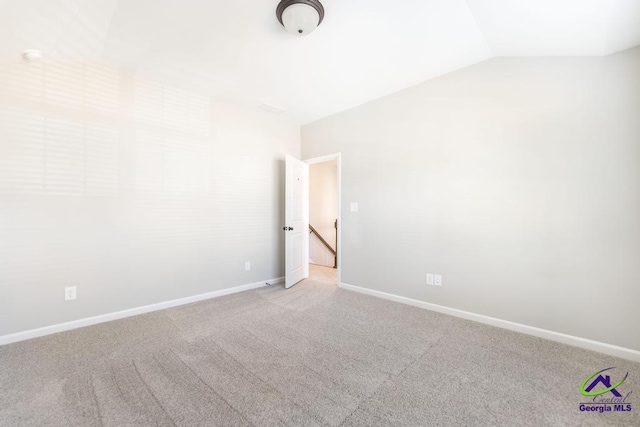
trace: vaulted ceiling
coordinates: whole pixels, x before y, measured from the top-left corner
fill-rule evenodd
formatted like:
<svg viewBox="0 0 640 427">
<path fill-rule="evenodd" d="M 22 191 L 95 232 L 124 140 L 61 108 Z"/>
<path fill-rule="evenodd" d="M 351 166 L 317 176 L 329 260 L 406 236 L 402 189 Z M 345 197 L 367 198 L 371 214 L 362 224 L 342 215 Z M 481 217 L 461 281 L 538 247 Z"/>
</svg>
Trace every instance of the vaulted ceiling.
<svg viewBox="0 0 640 427">
<path fill-rule="evenodd" d="M 110 64 L 218 99 L 254 107 L 266 103 L 284 108 L 293 121 L 302 125 L 429 79 L 496 56 L 600 56 L 640 45 L 640 0 L 322 0 L 326 10 L 325 21 L 312 35 L 299 38 L 288 34 L 275 18 L 276 0 L 0 0 L 0 61 L 19 61 L 22 50 L 32 48 L 44 50 L 47 60 L 97 61 Z"/>
</svg>

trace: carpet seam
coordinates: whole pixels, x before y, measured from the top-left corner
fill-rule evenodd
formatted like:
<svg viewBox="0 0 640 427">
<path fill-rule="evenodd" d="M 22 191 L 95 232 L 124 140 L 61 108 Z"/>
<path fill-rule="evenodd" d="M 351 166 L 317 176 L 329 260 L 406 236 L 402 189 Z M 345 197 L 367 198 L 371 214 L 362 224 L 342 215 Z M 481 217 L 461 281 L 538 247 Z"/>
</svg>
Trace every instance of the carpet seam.
<svg viewBox="0 0 640 427">
<path fill-rule="evenodd" d="M 440 342 L 447 334 L 445 333 L 433 343 L 429 346 L 412 361 L 406 366 L 397 374 L 389 378 L 383 383 L 368 397 L 362 400 L 356 409 L 346 417 L 343 421 L 338 427 L 343 426 L 347 419 L 353 415 L 360 407 L 363 404 L 368 401 L 380 390 L 393 379 L 400 377 L 404 372 L 412 366 L 428 352 L 432 348 Z M 377 418 L 381 418 L 379 417 L 363 409 L 364 412 Z"/>
<path fill-rule="evenodd" d="M 335 346 L 318 341 L 312 338 L 307 335 L 303 334 L 296 330 L 281 322 L 277 322 L 284 327 L 313 342 L 320 345 L 325 345 L 331 348 L 335 351 L 343 356 L 359 363 L 366 363 L 366 361 L 359 359 L 353 357 L 346 354 L 335 348 Z M 386 374 L 393 375 L 393 372 L 388 372 L 384 370 L 380 371 Z"/>
</svg>

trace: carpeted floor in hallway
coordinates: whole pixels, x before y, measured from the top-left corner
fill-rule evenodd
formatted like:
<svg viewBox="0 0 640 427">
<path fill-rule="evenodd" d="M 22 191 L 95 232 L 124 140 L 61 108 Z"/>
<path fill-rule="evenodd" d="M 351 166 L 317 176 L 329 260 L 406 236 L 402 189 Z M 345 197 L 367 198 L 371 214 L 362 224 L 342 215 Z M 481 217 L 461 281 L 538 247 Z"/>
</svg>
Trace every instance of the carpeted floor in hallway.
<svg viewBox="0 0 640 427">
<path fill-rule="evenodd" d="M 634 405 L 632 413 L 580 413 L 578 404 L 586 400 L 578 390 L 583 379 L 609 366 L 630 374 L 620 392 L 640 389 L 640 364 L 339 289 L 335 285 L 335 270 L 313 266 L 312 277 L 288 290 L 278 285 L 0 347 L 0 425 L 5 426 L 126 426 L 166 425 L 171 426 L 385 426 L 484 425 L 573 426 L 640 426 L 640 392 L 629 399 Z"/>
</svg>

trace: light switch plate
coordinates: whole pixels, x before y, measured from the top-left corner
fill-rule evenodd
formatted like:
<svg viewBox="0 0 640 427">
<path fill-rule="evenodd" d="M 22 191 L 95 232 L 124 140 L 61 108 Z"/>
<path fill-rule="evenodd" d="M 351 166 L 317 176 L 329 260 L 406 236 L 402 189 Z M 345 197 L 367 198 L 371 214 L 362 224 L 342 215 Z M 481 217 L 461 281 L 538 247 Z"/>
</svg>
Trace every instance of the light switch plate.
<svg viewBox="0 0 640 427">
<path fill-rule="evenodd" d="M 351 202 L 350 205 L 350 211 L 353 212 L 358 212 L 359 207 L 357 202 Z"/>
<path fill-rule="evenodd" d="M 434 275 L 432 274 L 428 274 L 427 273 L 426 278 L 427 285 L 434 285 Z"/>
</svg>

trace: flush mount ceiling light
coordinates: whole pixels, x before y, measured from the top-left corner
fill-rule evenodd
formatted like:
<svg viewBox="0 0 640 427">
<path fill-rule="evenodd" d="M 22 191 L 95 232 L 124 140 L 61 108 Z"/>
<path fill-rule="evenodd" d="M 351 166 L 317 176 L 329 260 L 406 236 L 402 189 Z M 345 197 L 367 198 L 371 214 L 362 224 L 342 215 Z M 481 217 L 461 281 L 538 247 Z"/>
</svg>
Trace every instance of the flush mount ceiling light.
<svg viewBox="0 0 640 427">
<path fill-rule="evenodd" d="M 300 36 L 306 36 L 315 30 L 323 20 L 324 16 L 324 8 L 319 0 L 281 0 L 277 7 L 276 13 L 279 21 L 290 33 Z"/>
</svg>

